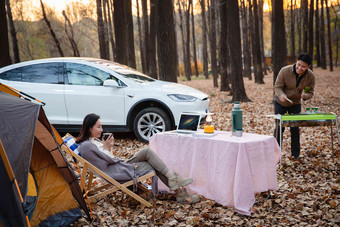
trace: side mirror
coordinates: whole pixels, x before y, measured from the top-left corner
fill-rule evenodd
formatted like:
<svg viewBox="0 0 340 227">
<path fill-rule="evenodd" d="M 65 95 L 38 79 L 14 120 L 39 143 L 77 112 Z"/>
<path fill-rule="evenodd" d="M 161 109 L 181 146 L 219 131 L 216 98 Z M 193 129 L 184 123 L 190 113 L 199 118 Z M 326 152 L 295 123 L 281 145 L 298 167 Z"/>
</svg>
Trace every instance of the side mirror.
<svg viewBox="0 0 340 227">
<path fill-rule="evenodd" d="M 104 81 L 103 86 L 118 87 L 120 87 L 118 83 L 117 82 L 117 81 L 110 79 L 108 79 Z"/>
</svg>

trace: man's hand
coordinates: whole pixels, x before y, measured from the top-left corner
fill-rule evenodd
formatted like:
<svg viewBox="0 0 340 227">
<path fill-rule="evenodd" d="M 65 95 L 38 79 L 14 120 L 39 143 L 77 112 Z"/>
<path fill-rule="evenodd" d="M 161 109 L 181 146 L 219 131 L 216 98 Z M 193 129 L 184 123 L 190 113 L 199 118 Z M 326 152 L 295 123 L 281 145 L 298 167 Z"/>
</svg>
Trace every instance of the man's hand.
<svg viewBox="0 0 340 227">
<path fill-rule="evenodd" d="M 308 95 L 304 93 L 301 95 L 301 97 L 304 101 L 305 100 L 308 98 Z"/>
<path fill-rule="evenodd" d="M 284 94 L 283 94 L 279 96 L 280 101 L 283 102 L 287 102 L 287 98 L 286 100 L 287 96 Z"/>
</svg>

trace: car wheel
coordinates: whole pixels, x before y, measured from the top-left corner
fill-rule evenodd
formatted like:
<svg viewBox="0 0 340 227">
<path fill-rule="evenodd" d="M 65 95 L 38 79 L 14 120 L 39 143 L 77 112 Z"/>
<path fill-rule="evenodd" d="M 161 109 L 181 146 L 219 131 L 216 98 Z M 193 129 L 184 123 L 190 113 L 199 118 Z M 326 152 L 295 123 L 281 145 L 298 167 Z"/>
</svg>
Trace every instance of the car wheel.
<svg viewBox="0 0 340 227">
<path fill-rule="evenodd" d="M 138 113 L 134 120 L 133 129 L 135 134 L 139 140 L 144 142 L 148 142 L 150 137 L 155 134 L 159 132 L 163 132 L 168 130 L 172 127 L 171 126 L 170 120 L 168 116 L 164 111 L 159 108 L 154 107 L 151 107 L 144 109 Z"/>
</svg>

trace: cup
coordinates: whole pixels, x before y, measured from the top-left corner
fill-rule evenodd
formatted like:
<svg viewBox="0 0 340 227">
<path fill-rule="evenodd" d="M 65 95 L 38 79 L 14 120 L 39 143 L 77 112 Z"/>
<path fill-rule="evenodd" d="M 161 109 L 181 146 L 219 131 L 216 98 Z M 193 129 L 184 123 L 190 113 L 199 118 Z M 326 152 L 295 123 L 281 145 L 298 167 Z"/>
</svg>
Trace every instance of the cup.
<svg viewBox="0 0 340 227">
<path fill-rule="evenodd" d="M 103 139 L 106 140 L 107 140 L 112 133 L 103 133 Z"/>
<path fill-rule="evenodd" d="M 243 130 L 236 130 L 235 133 L 236 137 L 242 137 L 243 132 L 241 131 Z"/>
</svg>

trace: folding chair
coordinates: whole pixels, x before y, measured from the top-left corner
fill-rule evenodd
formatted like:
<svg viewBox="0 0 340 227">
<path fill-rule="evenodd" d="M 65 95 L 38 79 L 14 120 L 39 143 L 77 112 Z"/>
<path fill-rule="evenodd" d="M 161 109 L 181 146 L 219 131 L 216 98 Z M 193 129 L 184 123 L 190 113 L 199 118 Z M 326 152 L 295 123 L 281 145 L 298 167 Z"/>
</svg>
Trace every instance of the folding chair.
<svg viewBox="0 0 340 227">
<path fill-rule="evenodd" d="M 150 208 L 153 205 L 129 189 L 128 187 L 134 184 L 133 180 L 124 183 L 120 183 L 106 174 L 102 171 L 93 165 L 82 157 L 77 154 L 64 143 L 63 147 L 68 149 L 63 149 L 74 157 L 74 161 L 82 164 L 83 168 L 81 172 L 81 182 L 85 182 L 81 187 L 82 191 L 85 186 L 85 192 L 91 202 L 95 201 L 100 198 L 107 195 L 120 190 L 124 192 L 142 204 Z M 137 178 L 137 186 L 144 191 L 150 191 L 141 183 L 144 181 L 156 175 L 152 172 Z M 94 175 L 95 175 L 103 179 L 107 183 L 102 186 L 96 187 L 94 184 Z M 67 134 L 63 139 L 68 136 Z"/>
</svg>

